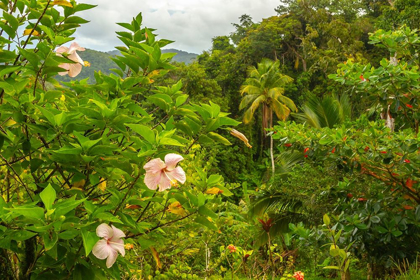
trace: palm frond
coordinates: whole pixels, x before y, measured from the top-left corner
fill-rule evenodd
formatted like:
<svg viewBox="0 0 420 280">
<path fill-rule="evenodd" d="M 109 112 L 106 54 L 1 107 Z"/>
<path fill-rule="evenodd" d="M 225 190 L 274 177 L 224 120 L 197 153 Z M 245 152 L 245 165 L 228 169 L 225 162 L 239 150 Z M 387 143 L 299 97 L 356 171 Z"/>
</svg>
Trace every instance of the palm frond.
<svg viewBox="0 0 420 280">
<path fill-rule="evenodd" d="M 259 95 L 257 94 L 249 94 L 245 96 L 244 96 L 241 101 L 239 108 L 239 110 L 241 110 L 248 106 L 249 104 L 250 103 L 254 101 Z"/>
<path fill-rule="evenodd" d="M 288 117 L 290 113 L 290 109 L 285 105 L 281 103 L 276 99 L 272 99 L 271 102 L 272 108 L 276 115 L 280 120 L 284 120 Z"/>
<path fill-rule="evenodd" d="M 290 173 L 295 165 L 300 163 L 304 160 L 302 153 L 297 151 L 289 151 L 281 153 L 275 160 L 276 166 L 276 175 L 281 176 L 288 175 L 286 174 Z"/>
<path fill-rule="evenodd" d="M 260 95 L 253 101 L 251 105 L 245 112 L 243 119 L 245 124 L 247 124 L 251 121 L 256 110 L 260 105 L 261 103 L 265 101 L 265 97 L 264 95 Z"/>
</svg>

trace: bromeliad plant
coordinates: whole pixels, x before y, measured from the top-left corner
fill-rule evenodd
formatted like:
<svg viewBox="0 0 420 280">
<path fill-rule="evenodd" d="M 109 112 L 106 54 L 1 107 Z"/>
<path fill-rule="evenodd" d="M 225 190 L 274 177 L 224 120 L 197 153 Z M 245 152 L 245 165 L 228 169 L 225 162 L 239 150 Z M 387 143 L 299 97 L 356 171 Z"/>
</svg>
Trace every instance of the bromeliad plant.
<svg viewBox="0 0 420 280">
<path fill-rule="evenodd" d="M 202 146 L 231 143 L 216 131 L 222 127 L 235 126 L 239 123 L 230 118 L 215 104 L 192 104 L 181 90 L 181 82 L 169 87 L 155 87 L 153 79 L 173 67 L 168 63 L 175 54 L 162 54 L 161 47 L 170 44 L 169 40 L 156 40 L 152 29 L 143 28 L 141 13 L 129 23 L 118 23 L 127 30 L 116 34 L 125 46 L 118 47 L 122 54 L 114 59 L 119 68 L 109 75 L 95 73 L 96 83 L 90 86 L 86 80 L 69 82 L 62 86 L 53 78 L 58 74 L 77 75 L 82 66 L 82 61 L 76 51 L 84 49 L 73 42 L 69 49 L 62 45 L 74 40 L 72 36 L 76 28 L 87 21 L 75 14 L 95 6 L 71 1 L 9 1 L 1 0 L 0 4 L 3 14 L 0 23 L 0 169 L 0 274 L 7 279 L 83 279 L 102 277 L 120 278 L 138 270 L 136 265 L 121 258 L 125 253 L 122 237 L 144 250 L 150 248 L 158 267 L 162 267 L 157 250 L 150 246 L 151 239 L 163 238 L 165 228 L 187 218 L 213 230 L 218 228 L 207 217 L 217 218 L 208 203 L 215 196 L 207 190 L 217 187 L 222 195 L 232 194 L 223 185 L 221 176 L 197 169 L 198 179 L 188 178 L 178 163 L 196 143 Z M 26 30 L 20 35 L 23 26 Z"/>
</svg>

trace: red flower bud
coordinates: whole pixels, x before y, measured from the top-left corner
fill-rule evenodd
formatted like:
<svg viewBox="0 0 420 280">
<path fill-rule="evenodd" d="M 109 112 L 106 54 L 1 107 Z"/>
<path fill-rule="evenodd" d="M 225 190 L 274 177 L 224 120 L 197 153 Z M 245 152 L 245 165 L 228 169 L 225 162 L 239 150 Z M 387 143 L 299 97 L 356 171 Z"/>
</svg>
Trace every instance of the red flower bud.
<svg viewBox="0 0 420 280">
<path fill-rule="evenodd" d="M 410 104 L 406 104 L 406 105 L 408 108 L 412 108 L 414 107 Z"/>
<path fill-rule="evenodd" d="M 291 143 L 287 143 L 283 145 L 286 147 L 291 147 L 293 145 Z"/>
<path fill-rule="evenodd" d="M 406 163 L 410 163 L 410 160 L 409 159 L 405 159 L 404 162 Z"/>
<path fill-rule="evenodd" d="M 353 199 L 353 196 L 350 192 L 349 194 L 348 192 L 347 197 L 351 199 L 352 197 Z"/>
</svg>

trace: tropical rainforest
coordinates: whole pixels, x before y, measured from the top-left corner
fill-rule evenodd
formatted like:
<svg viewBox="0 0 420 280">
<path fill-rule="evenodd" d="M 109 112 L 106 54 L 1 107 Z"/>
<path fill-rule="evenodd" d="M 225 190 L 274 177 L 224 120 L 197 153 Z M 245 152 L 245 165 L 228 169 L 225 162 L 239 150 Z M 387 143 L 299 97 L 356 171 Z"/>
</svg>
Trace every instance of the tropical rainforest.
<svg viewBox="0 0 420 280">
<path fill-rule="evenodd" d="M 114 56 L 107 54 L 93 58 L 74 34 L 77 28 L 89 22 L 77 14 L 96 7 L 73 0 L 0 0 L 0 193 L 0 278 L 5 280 L 78 279 L 338 279 L 420 279 L 419 253 L 420 249 L 420 61 L 420 0 L 283 0 L 270 16 L 257 23 L 248 14 L 240 15 L 234 32 L 213 37 L 211 48 L 197 56 L 194 62 L 188 64 L 172 61 L 176 53 L 161 51 L 173 41 L 157 37 L 154 30 L 142 26 L 142 14 L 119 24 L 120 30 L 116 35 L 121 42 Z M 94 64 L 102 70 L 83 76 Z M 111 70 L 101 63 L 112 58 Z"/>
</svg>

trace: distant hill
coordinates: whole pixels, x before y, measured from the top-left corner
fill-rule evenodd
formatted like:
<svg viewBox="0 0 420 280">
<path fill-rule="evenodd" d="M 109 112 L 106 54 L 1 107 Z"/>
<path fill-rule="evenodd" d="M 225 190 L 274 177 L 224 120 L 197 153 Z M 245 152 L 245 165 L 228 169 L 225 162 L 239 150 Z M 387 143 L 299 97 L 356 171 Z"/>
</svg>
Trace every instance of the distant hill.
<svg viewBox="0 0 420 280">
<path fill-rule="evenodd" d="M 177 62 L 183 62 L 186 64 L 192 63 L 197 57 L 198 55 L 193 53 L 189 53 L 181 50 L 173 49 L 164 49 L 163 48 L 162 53 L 176 53 L 178 54 L 173 57 L 172 61 Z M 107 53 L 113 56 L 120 55 L 120 52 L 117 50 L 113 50 L 108 52 Z"/>
<path fill-rule="evenodd" d="M 164 49 L 163 48 L 162 53 L 177 53 L 177 55 L 173 57 L 173 59 L 172 60 L 176 62 L 183 62 L 186 64 L 192 63 L 197 57 L 198 55 L 194 53 L 189 53 L 181 50 L 173 49 Z"/>
<path fill-rule="evenodd" d="M 101 71 L 102 73 L 109 74 L 112 72 L 110 69 L 119 67 L 111 60 L 112 56 L 120 55 L 120 52 L 117 50 L 107 52 L 103 52 L 87 49 L 83 52 L 78 52 L 79 56 L 85 61 L 87 61 L 92 65 L 89 67 L 83 67 L 82 72 L 75 78 L 70 78 L 68 75 L 64 76 L 57 76 L 58 81 L 66 82 L 70 81 L 74 79 L 81 80 L 89 77 L 89 82 L 92 83 L 95 81 L 94 74 L 95 71 Z M 177 53 L 177 55 L 173 57 L 172 61 L 177 62 L 183 62 L 187 64 L 191 63 L 195 60 L 198 55 L 196 54 L 174 49 L 164 49 L 161 53 Z"/>
</svg>

